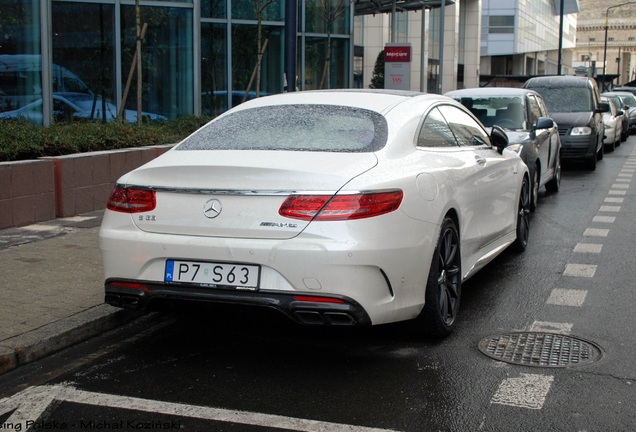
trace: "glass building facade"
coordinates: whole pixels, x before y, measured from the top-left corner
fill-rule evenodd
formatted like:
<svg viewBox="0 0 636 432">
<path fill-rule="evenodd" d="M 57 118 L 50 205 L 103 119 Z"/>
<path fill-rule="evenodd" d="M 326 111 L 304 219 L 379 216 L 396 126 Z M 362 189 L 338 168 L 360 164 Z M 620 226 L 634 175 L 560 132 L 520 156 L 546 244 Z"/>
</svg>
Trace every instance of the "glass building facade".
<svg viewBox="0 0 636 432">
<path fill-rule="evenodd" d="M 166 1 L 140 0 L 138 5 L 132 0 L 0 0 L 0 119 L 19 115 L 41 124 L 65 120 L 112 120 L 121 108 L 136 113 L 138 88 L 136 47 L 139 31 L 142 35 L 141 62 L 141 96 L 143 112 L 169 119 L 190 115 L 216 115 L 248 99 L 284 91 L 286 84 L 284 63 L 285 43 L 285 0 L 178 0 Z M 342 0 L 298 0 L 295 89 L 350 88 L 353 75 L 352 62 L 353 2 Z M 73 105 L 75 110 L 82 108 L 82 113 L 71 113 L 62 104 L 86 98 L 87 103 Z"/>
</svg>

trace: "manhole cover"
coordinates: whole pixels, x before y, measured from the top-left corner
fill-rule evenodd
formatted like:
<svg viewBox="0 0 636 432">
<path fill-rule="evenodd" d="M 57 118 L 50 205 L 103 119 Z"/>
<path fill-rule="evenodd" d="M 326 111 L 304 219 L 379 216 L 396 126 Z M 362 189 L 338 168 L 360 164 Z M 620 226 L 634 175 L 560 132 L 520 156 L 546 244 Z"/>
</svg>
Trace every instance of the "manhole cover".
<svg viewBox="0 0 636 432">
<path fill-rule="evenodd" d="M 601 358 L 602 354 L 600 347 L 588 341 L 573 337 L 554 333 L 536 332 L 515 332 L 507 334 L 494 336 L 483 339 L 479 342 L 479 350 L 486 355 L 497 360 L 520 365 L 542 367 L 561 367 L 576 366 L 591 363 Z"/>
</svg>

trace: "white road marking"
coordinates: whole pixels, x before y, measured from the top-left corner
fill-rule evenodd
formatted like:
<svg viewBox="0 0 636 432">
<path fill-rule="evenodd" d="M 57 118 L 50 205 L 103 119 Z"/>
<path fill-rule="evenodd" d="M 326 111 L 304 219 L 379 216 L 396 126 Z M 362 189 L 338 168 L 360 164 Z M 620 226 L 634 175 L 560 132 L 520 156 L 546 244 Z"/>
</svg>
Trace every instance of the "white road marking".
<svg viewBox="0 0 636 432">
<path fill-rule="evenodd" d="M 630 185 L 621 183 L 616 183 L 611 186 L 611 187 L 615 189 L 628 189 Z"/>
<path fill-rule="evenodd" d="M 548 304 L 556 305 L 561 306 L 578 307 L 582 306 L 585 301 L 587 294 L 587 290 L 561 289 L 554 289 L 551 293 L 547 301 Z"/>
<path fill-rule="evenodd" d="M 596 216 L 593 218 L 593 222 L 606 223 L 614 223 L 616 218 L 617 217 L 611 216 Z"/>
<path fill-rule="evenodd" d="M 545 402 L 547 395 L 554 380 L 554 376 L 550 376 L 535 374 L 527 374 L 523 373 L 517 378 L 508 378 L 502 382 L 497 391 L 491 400 L 491 404 L 498 404 L 531 409 L 541 409 Z"/>
<path fill-rule="evenodd" d="M 561 334 L 570 334 L 573 324 L 569 323 L 559 323 L 539 321 L 534 321 L 531 326 L 529 331 L 538 332 L 549 332 Z"/>
<path fill-rule="evenodd" d="M 606 197 L 604 201 L 608 203 L 622 203 L 624 202 L 624 198 L 612 197 Z"/>
<path fill-rule="evenodd" d="M 629 173 L 619 173 L 618 175 L 619 179 L 621 177 L 632 178 L 633 176 L 633 174 Z"/>
<path fill-rule="evenodd" d="M 619 212 L 621 208 L 621 206 L 600 206 L 600 207 L 599 211 L 612 212 Z"/>
<path fill-rule="evenodd" d="M 611 195 L 626 195 L 626 191 L 622 190 L 609 190 L 608 194 Z"/>
<path fill-rule="evenodd" d="M 64 221 L 77 222 L 81 222 L 95 219 L 98 217 L 94 216 L 73 216 L 71 217 L 62 218 L 60 219 Z"/>
<path fill-rule="evenodd" d="M 616 182 L 624 182 L 628 183 L 631 182 L 631 178 L 620 178 L 620 177 L 616 179 Z"/>
<path fill-rule="evenodd" d="M 392 430 L 319 421 L 267 414 L 158 401 L 132 397 L 112 395 L 79 390 L 66 385 L 32 387 L 7 399 L 0 400 L 0 416 L 14 409 L 18 408 L 1 426 L 12 424 L 16 430 L 26 430 L 26 422 L 35 422 L 49 406 L 53 401 L 66 402 L 146 412 L 180 417 L 250 425 L 268 428 L 282 429 L 306 432 L 392 432 Z M 81 419 L 85 424 L 89 420 Z M 21 424 L 20 429 L 14 425 Z"/>
<path fill-rule="evenodd" d="M 587 228 L 584 232 L 583 236 L 586 237 L 607 237 L 609 233 L 610 229 L 605 229 Z M 594 222 L 598 222 L 600 221 L 596 221 Z"/>
<path fill-rule="evenodd" d="M 34 225 L 30 225 L 21 227 L 21 229 L 24 229 L 29 231 L 40 232 L 54 230 L 58 230 L 62 229 L 58 226 L 41 224 L 32 224 Z"/>
<path fill-rule="evenodd" d="M 583 277 L 590 278 L 594 276 L 597 266 L 598 265 L 580 264 L 573 264 L 567 263 L 563 274 L 564 276 Z"/>
<path fill-rule="evenodd" d="M 582 243 L 578 243 L 575 247 L 573 251 L 577 253 L 595 253 L 597 254 L 601 252 L 603 245 L 601 244 Z"/>
</svg>

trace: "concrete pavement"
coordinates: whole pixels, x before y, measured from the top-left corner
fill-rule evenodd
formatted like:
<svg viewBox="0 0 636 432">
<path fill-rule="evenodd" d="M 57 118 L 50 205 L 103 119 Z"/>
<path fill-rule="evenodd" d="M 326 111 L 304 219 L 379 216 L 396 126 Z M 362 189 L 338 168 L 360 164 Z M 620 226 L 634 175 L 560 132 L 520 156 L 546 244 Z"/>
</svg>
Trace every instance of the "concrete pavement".
<svg viewBox="0 0 636 432">
<path fill-rule="evenodd" d="M 98 233 L 103 210 L 77 216 L 54 220 L 24 227 L 0 230 L 0 374 L 106 331 L 138 317 L 139 313 L 124 310 L 105 304 L 101 256 L 98 246 Z"/>
</svg>

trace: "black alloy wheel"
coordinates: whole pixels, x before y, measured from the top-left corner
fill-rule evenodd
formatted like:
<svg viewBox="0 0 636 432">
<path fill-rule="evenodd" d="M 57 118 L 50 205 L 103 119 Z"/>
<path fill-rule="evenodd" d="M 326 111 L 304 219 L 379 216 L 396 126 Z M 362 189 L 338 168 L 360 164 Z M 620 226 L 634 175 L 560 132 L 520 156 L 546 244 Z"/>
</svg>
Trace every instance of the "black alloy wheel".
<svg viewBox="0 0 636 432">
<path fill-rule="evenodd" d="M 461 261 L 459 235 L 455 222 L 447 216 L 442 223 L 439 239 L 434 252 L 429 272 L 425 297 L 425 305 L 420 317 L 425 331 L 429 336 L 444 337 L 451 333 L 456 321 L 461 297 Z"/>
<path fill-rule="evenodd" d="M 527 247 L 529 235 L 530 191 L 527 177 L 524 177 L 520 193 L 517 215 L 516 239 L 511 245 L 513 250 L 519 252 L 523 252 Z"/>
</svg>

